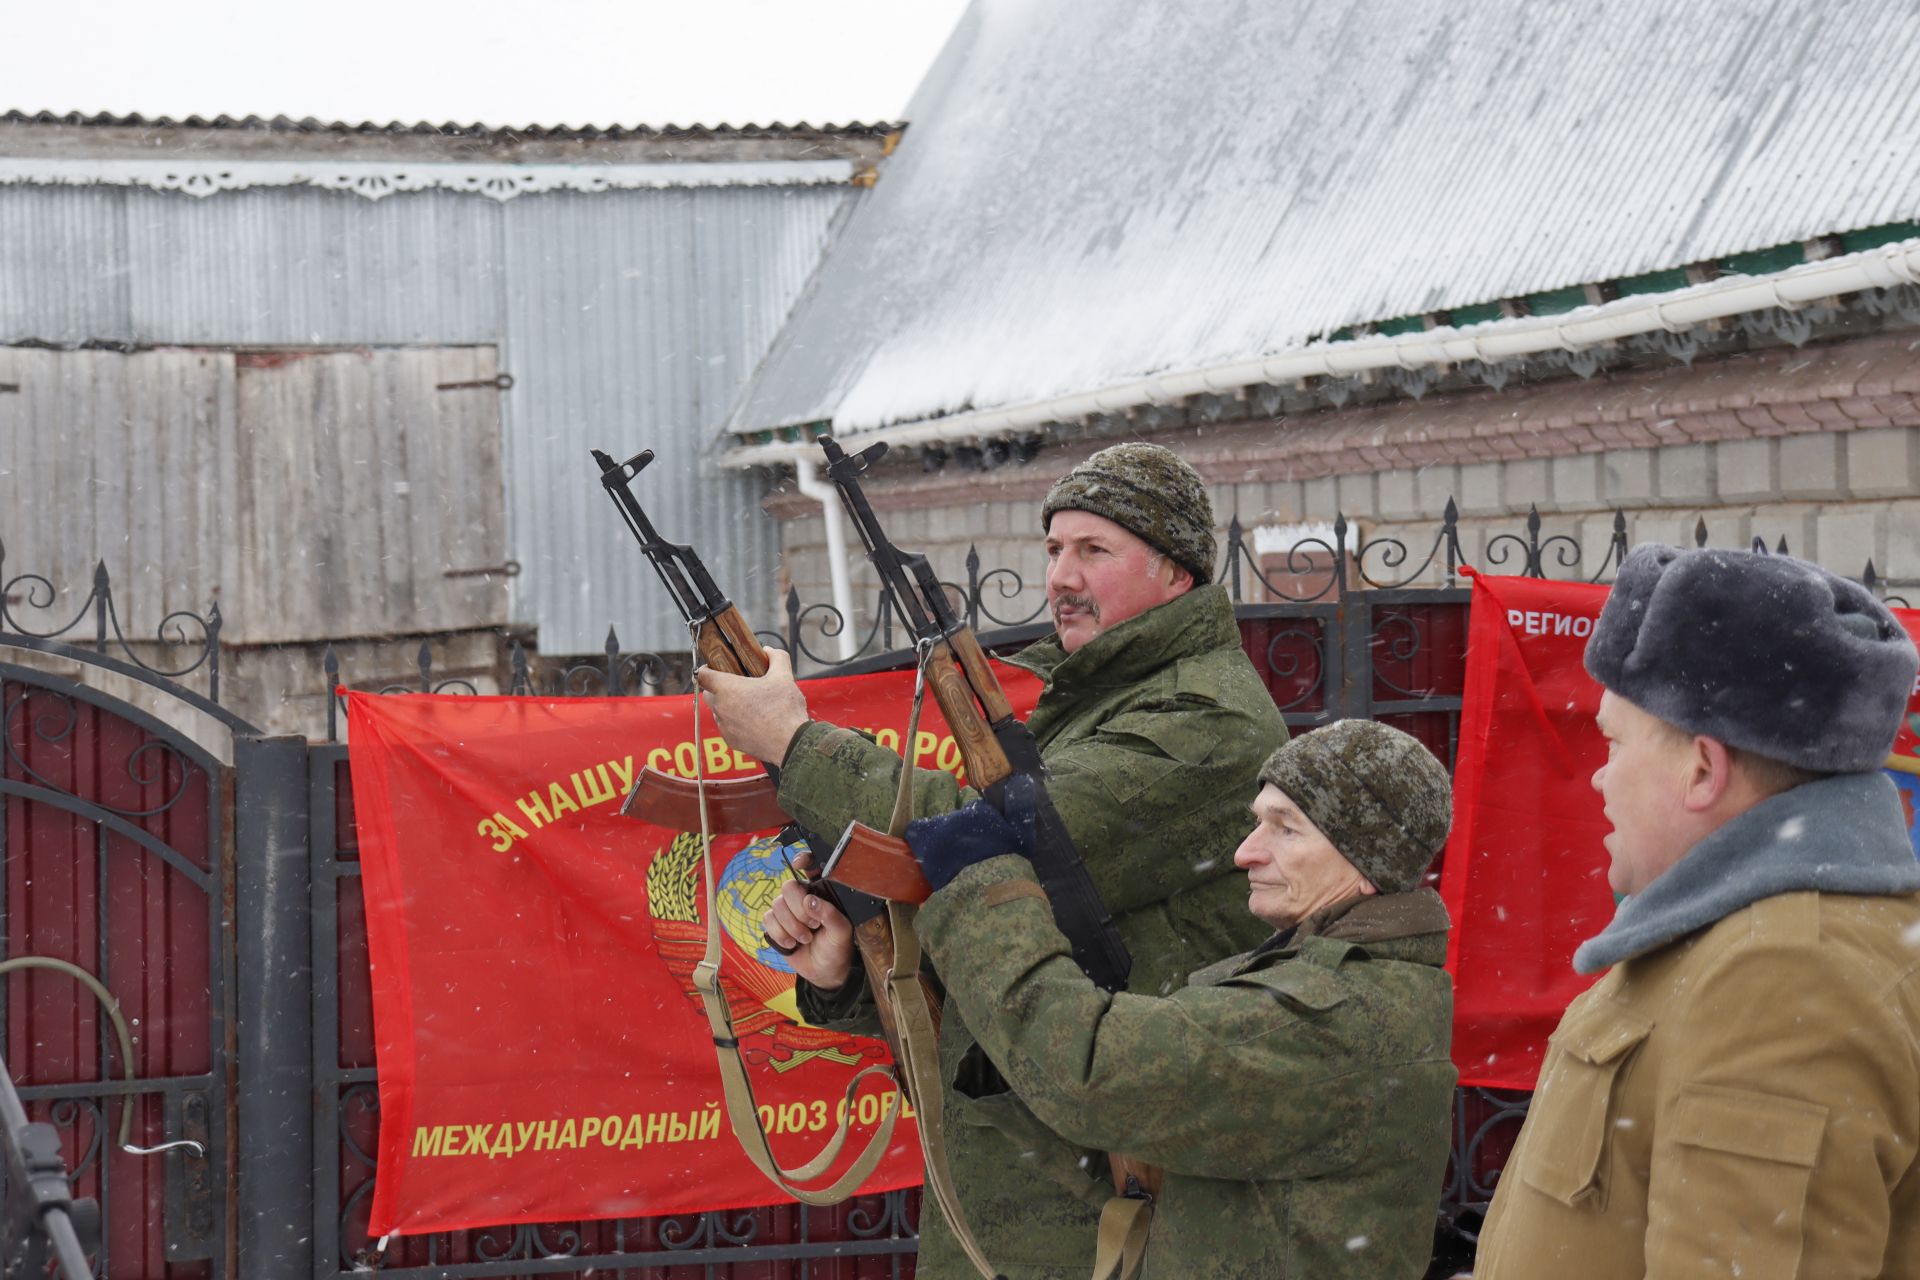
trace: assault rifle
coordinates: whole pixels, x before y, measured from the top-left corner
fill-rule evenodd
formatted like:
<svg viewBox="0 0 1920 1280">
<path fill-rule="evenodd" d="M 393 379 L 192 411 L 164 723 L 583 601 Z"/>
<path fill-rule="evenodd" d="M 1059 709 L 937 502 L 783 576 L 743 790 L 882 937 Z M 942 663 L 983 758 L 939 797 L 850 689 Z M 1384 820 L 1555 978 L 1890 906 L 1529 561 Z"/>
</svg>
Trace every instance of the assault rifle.
<svg viewBox="0 0 1920 1280">
<path fill-rule="evenodd" d="M 1016 773 L 1032 779 L 1036 824 L 1031 860 L 1077 963 L 1094 983 L 1109 992 L 1125 989 L 1132 960 L 1069 834 L 1044 788 L 1045 770 L 1030 730 L 1015 714 L 971 627 L 957 615 L 925 555 L 903 553 L 888 540 L 861 486 L 859 476 L 886 453 L 887 443 L 878 443 L 848 455 L 830 436 L 819 441 L 828 461 L 827 470 L 896 611 L 918 644 L 932 647 L 926 662 L 926 681 L 954 736 L 970 782 L 995 808 L 1004 808 L 1005 783 Z M 827 880 L 855 885 L 882 897 L 900 858 L 913 859 L 904 842 L 856 823 L 849 828 L 821 873 Z"/>
<path fill-rule="evenodd" d="M 597 448 L 592 453 L 601 470 L 601 482 L 694 634 L 694 646 L 703 664 L 723 673 L 758 677 L 768 671 L 768 655 L 736 605 L 725 596 L 695 551 L 688 545 L 670 543 L 658 533 L 632 489 L 633 481 L 656 457 L 647 449 L 620 464 Z M 703 792 L 708 830 L 714 834 L 734 834 L 778 827 L 817 850 L 826 844 L 799 831 L 778 804 L 778 763 L 763 761 L 764 775 L 744 779 L 700 780 L 675 777 L 649 767 L 642 770 L 621 812 L 674 831 L 700 831 Z M 806 886 L 848 917 L 873 990 L 882 993 L 894 952 L 885 898 L 923 900 L 929 889 L 910 853 L 889 860 L 883 850 L 870 872 L 872 893 L 844 882 L 832 885 L 817 875 Z M 879 1015 L 890 1043 L 896 1035 L 892 1007 L 883 999 L 877 1001 Z M 932 1016 L 937 1030 L 939 1002 L 932 1001 Z"/>
<path fill-rule="evenodd" d="M 632 490 L 632 483 L 656 456 L 648 449 L 619 464 L 598 448 L 591 453 L 601 470 L 602 484 L 691 629 L 701 662 L 723 672 L 759 677 L 768 669 L 767 654 L 737 608 L 722 592 L 696 553 L 689 545 L 668 543 L 656 530 Z M 784 825 L 788 820 L 777 804 L 777 770 L 770 766 L 762 777 L 705 782 L 709 821 L 722 833 L 743 832 Z M 676 830 L 699 829 L 699 783 L 651 771 L 645 789 L 636 786 L 622 811 Z"/>
</svg>

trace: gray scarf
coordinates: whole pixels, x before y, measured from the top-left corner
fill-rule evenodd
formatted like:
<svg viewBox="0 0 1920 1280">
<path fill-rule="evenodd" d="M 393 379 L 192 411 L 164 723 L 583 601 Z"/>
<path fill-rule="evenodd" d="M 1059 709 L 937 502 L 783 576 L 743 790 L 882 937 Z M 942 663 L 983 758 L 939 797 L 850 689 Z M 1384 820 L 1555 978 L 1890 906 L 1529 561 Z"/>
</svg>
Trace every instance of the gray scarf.
<svg viewBox="0 0 1920 1280">
<path fill-rule="evenodd" d="M 1751 904 L 1776 895 L 1807 890 L 1846 894 L 1892 895 L 1920 891 L 1920 864 L 1909 842 L 1896 789 L 1883 772 L 1838 775 L 1807 783 L 1767 799 L 1708 835 L 1641 893 L 1623 900 L 1607 928 L 1580 946 L 1572 958 L 1576 972 L 1592 974 L 1698 931 Z"/>
</svg>

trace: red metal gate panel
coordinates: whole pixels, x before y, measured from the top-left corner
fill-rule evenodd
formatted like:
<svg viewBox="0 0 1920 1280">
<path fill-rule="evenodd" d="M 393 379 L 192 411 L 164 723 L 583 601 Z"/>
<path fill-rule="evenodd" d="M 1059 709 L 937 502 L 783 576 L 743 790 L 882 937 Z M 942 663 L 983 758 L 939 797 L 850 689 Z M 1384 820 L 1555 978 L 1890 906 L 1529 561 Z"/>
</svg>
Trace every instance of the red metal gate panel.
<svg viewBox="0 0 1920 1280">
<path fill-rule="evenodd" d="M 221 928 L 229 831 L 223 817 L 226 776 L 214 760 L 131 708 L 55 678 L 6 667 L 0 690 L 4 714 L 4 882 L 5 960 L 47 956 L 97 976 L 118 1004 L 133 1040 L 132 1085 L 113 1025 L 93 993 L 67 973 L 37 967 L 7 974 L 4 990 L 5 1057 L 33 1118 L 51 1121 L 60 1132 L 78 1196 L 97 1198 L 104 1220 L 100 1274 L 135 1277 L 211 1277 L 225 1274 L 227 987 Z M 150 1156 L 128 1154 L 119 1141 L 122 1109 L 132 1102 L 131 1146 L 154 1146 L 193 1130 L 211 1144 L 205 1158 L 178 1151 Z"/>
</svg>

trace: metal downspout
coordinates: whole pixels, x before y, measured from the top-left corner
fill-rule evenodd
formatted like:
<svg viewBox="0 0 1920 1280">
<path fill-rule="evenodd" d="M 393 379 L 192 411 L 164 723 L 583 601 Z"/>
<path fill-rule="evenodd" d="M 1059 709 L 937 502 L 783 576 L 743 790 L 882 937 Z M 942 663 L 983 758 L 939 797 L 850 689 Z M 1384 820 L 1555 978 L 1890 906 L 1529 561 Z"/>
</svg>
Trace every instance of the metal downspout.
<svg viewBox="0 0 1920 1280">
<path fill-rule="evenodd" d="M 845 535 L 838 495 L 834 488 L 820 479 L 813 458 L 796 455 L 792 460 L 795 470 L 797 487 L 803 495 L 820 503 L 823 508 L 828 554 L 832 602 L 841 619 L 841 627 L 836 640 L 841 661 L 853 659 L 857 653 L 850 577 L 847 565 Z"/>
</svg>

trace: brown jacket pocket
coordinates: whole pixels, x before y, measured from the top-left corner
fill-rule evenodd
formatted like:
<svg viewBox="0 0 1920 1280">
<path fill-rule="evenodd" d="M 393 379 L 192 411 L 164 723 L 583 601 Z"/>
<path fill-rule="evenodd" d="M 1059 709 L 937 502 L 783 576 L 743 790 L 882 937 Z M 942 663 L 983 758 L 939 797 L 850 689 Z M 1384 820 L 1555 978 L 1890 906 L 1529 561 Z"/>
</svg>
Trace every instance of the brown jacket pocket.
<svg viewBox="0 0 1920 1280">
<path fill-rule="evenodd" d="M 1606 1201 L 1606 1154 L 1615 1129 L 1615 1083 L 1634 1051 L 1651 1033 L 1651 1024 L 1608 1001 L 1597 1001 L 1554 1032 L 1529 1118 L 1524 1149 L 1520 1154 L 1518 1174 L 1528 1185 L 1569 1207 L 1604 1209 Z"/>
<path fill-rule="evenodd" d="M 1689 1260 L 1713 1259 L 1717 1268 L 1748 1280 L 1790 1280 L 1799 1274 L 1807 1193 L 1825 1134 L 1829 1108 L 1815 1103 L 1744 1090 L 1688 1084 L 1681 1089 L 1663 1129 L 1651 1187 L 1647 1260 L 1650 1275 L 1682 1274 Z"/>
</svg>

